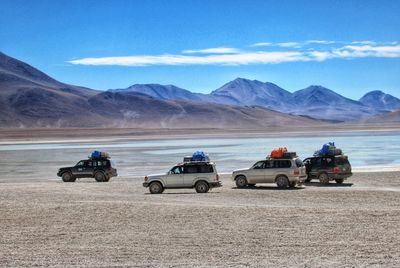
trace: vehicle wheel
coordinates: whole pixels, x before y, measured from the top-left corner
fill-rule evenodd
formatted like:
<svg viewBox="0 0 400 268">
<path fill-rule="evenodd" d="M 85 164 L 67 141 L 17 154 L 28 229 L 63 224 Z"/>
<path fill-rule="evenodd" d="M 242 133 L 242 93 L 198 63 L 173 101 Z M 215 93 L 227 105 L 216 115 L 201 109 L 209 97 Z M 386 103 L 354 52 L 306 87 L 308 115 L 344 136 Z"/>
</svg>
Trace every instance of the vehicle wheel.
<svg viewBox="0 0 400 268">
<path fill-rule="evenodd" d="M 238 176 L 235 181 L 236 182 L 236 186 L 239 188 L 243 188 L 247 186 L 247 180 L 245 176 Z"/>
<path fill-rule="evenodd" d="M 204 182 L 205 181 L 201 181 L 196 183 L 195 188 L 197 193 L 207 193 L 209 191 L 209 187 L 208 183 Z"/>
<path fill-rule="evenodd" d="M 345 179 L 337 179 L 335 180 L 337 184 L 343 184 L 344 180 Z"/>
<path fill-rule="evenodd" d="M 65 182 L 74 182 L 76 181 L 76 177 L 75 179 L 70 172 L 64 172 L 62 175 L 62 180 Z"/>
<path fill-rule="evenodd" d="M 305 181 L 306 182 L 311 182 L 311 179 L 308 175 Z"/>
<path fill-rule="evenodd" d="M 319 174 L 318 178 L 320 182 L 324 184 L 328 184 L 329 182 L 329 177 L 327 173 L 322 173 L 320 174 Z"/>
<path fill-rule="evenodd" d="M 257 185 L 255 184 L 247 184 L 248 187 L 255 187 Z"/>
<path fill-rule="evenodd" d="M 152 182 L 149 187 L 149 190 L 151 194 L 161 194 L 164 190 L 163 185 L 162 187 L 161 183 L 157 182 Z"/>
<path fill-rule="evenodd" d="M 295 187 L 297 183 L 298 182 L 293 181 L 295 182 L 289 182 L 289 187 L 291 188 L 295 188 Z"/>
<path fill-rule="evenodd" d="M 279 176 L 276 180 L 276 181 L 278 188 L 283 189 L 287 188 L 289 185 L 289 181 L 287 177 L 283 176 Z"/>
<path fill-rule="evenodd" d="M 105 182 L 107 181 L 106 178 L 105 174 L 102 172 L 96 172 L 94 175 L 95 180 L 98 182 Z"/>
<path fill-rule="evenodd" d="M 109 176 L 105 176 L 105 182 L 109 182 L 110 178 Z"/>
</svg>

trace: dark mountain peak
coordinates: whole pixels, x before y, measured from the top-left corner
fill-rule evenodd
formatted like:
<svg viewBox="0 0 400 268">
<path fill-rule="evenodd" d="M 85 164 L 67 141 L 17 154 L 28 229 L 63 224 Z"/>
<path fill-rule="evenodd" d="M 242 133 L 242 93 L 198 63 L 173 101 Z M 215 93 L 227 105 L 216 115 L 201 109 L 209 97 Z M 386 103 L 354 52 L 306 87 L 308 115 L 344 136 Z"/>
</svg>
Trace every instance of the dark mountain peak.
<svg viewBox="0 0 400 268">
<path fill-rule="evenodd" d="M 35 68 L 28 64 L 0 52 L 0 72 L 5 73 L 35 82 L 42 83 L 51 83 L 62 84 L 44 73 Z"/>
</svg>

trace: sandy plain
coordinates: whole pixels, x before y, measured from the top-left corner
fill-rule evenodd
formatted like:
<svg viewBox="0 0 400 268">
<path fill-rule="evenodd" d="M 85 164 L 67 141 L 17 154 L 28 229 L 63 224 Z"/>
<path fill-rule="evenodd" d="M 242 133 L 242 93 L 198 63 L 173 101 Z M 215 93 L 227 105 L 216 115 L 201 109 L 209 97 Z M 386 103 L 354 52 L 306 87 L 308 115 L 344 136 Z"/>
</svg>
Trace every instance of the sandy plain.
<svg viewBox="0 0 400 268">
<path fill-rule="evenodd" d="M 247 189 L 237 189 L 226 174 L 222 177 L 223 187 L 214 189 L 208 194 L 196 194 L 193 189 L 167 190 L 161 195 L 151 195 L 141 186 L 142 178 L 118 177 L 107 183 L 97 183 L 90 179 L 82 179 L 74 183 L 63 183 L 59 180 L 15 182 L 0 183 L 0 267 L 28 267 L 39 266 L 62 267 L 400 267 L 400 185 L 398 172 L 381 173 L 357 173 L 341 186 L 334 184 L 323 186 L 315 182 L 294 190 L 277 190 L 275 186 L 266 184 Z"/>
</svg>

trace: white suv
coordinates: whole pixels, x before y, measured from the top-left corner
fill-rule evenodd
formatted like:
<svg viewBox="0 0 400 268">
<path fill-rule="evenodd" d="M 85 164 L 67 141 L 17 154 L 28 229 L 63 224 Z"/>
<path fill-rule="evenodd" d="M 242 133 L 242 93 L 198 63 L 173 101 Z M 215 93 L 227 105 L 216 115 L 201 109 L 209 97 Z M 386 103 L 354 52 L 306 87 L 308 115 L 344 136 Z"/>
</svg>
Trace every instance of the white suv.
<svg viewBox="0 0 400 268">
<path fill-rule="evenodd" d="M 288 187 L 292 188 L 296 186 L 296 184 L 303 183 L 306 177 L 306 171 L 303 162 L 298 157 L 288 159 L 282 158 L 269 158 L 256 162 L 251 168 L 236 170 L 232 172 L 232 180 L 235 181 L 237 187 L 242 188 L 248 186 L 254 186 L 258 183 L 276 183 L 278 187 L 282 189 Z"/>
<path fill-rule="evenodd" d="M 181 163 L 175 166 L 169 171 L 167 173 L 150 175 L 146 176 L 144 180 L 143 186 L 148 187 L 151 194 L 161 194 L 165 189 L 188 188 L 195 188 L 197 193 L 204 193 L 208 192 L 210 188 L 218 187 L 222 186 L 214 163 L 205 161 L 193 161 Z"/>
</svg>

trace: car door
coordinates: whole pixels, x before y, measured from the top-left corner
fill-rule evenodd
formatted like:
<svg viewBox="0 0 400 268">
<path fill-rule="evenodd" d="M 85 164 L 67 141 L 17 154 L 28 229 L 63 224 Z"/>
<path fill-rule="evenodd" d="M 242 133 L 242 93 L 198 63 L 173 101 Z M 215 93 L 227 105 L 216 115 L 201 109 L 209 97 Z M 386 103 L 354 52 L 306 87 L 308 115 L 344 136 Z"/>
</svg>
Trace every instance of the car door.
<svg viewBox="0 0 400 268">
<path fill-rule="evenodd" d="M 260 161 L 253 165 L 250 175 L 251 173 L 251 176 L 248 176 L 247 181 L 248 179 L 248 183 L 261 183 L 265 181 L 265 161 Z"/>
<path fill-rule="evenodd" d="M 197 165 L 186 165 L 183 167 L 184 179 L 184 186 L 187 187 L 191 187 L 195 184 L 194 183 L 198 178 L 198 177 L 202 175 L 201 173 L 200 175 L 200 167 Z"/>
<path fill-rule="evenodd" d="M 182 166 L 175 166 L 169 171 L 166 177 L 165 182 L 166 187 L 172 188 L 176 188 L 184 186 L 183 185 L 183 170 Z"/>
<path fill-rule="evenodd" d="M 89 162 L 87 161 L 82 160 L 77 163 L 72 170 L 73 172 L 73 176 L 80 178 L 85 177 L 86 170 L 86 166 L 84 166 L 88 164 L 84 162 Z"/>
<path fill-rule="evenodd" d="M 267 160 L 265 163 L 265 177 L 264 182 L 267 183 L 271 183 L 275 181 L 274 161 L 275 160 Z"/>
</svg>

